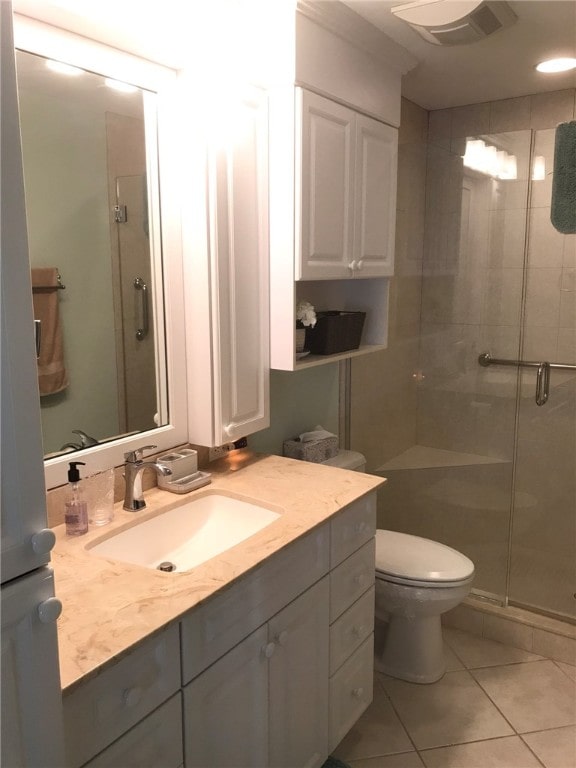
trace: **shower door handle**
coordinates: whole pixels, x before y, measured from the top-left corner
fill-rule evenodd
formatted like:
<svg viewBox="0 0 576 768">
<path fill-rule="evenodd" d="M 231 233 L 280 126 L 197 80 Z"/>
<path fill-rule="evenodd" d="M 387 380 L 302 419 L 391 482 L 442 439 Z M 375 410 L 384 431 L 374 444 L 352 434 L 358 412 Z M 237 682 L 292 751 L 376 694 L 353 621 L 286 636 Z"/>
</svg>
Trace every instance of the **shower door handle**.
<svg viewBox="0 0 576 768">
<path fill-rule="evenodd" d="M 148 286 L 141 277 L 136 277 L 133 284 L 135 289 L 141 292 L 142 304 L 142 326 L 136 330 L 136 339 L 141 341 L 148 335 L 149 329 L 148 288 Z"/>
<path fill-rule="evenodd" d="M 546 404 L 549 396 L 550 372 L 550 363 L 546 362 L 541 362 L 537 368 L 535 401 L 537 406 L 542 406 Z"/>
<path fill-rule="evenodd" d="M 551 369 L 559 370 L 576 371 L 576 365 L 568 364 L 551 363 L 546 361 L 542 362 L 493 358 L 488 351 L 479 355 L 478 362 L 482 367 L 488 367 L 492 365 L 532 368 L 537 368 L 535 401 L 538 406 L 545 405 L 549 397 Z"/>
</svg>

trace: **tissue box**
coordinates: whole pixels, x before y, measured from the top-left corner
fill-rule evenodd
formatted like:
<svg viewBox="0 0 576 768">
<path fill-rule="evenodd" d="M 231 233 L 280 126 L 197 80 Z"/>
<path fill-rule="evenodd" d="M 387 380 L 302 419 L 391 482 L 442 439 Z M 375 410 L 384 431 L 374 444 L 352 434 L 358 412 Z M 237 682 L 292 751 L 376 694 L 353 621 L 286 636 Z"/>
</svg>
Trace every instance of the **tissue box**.
<svg viewBox="0 0 576 768">
<path fill-rule="evenodd" d="M 283 455 L 287 457 L 306 461 L 314 463 L 320 463 L 335 456 L 338 452 L 338 437 L 334 436 L 311 441 L 301 441 L 298 438 L 284 441 L 283 446 Z"/>
</svg>

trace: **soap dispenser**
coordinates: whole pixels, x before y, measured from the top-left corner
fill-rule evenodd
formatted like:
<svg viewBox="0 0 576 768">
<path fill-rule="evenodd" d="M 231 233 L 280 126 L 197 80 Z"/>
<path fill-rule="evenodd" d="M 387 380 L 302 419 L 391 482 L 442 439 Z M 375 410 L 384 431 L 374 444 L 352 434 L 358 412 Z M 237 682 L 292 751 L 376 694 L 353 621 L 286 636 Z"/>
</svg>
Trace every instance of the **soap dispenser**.
<svg viewBox="0 0 576 768">
<path fill-rule="evenodd" d="M 82 489 L 80 483 L 80 473 L 76 466 L 86 464 L 83 462 L 70 462 L 68 474 L 69 488 L 68 499 L 65 505 L 65 518 L 66 532 L 68 535 L 75 536 L 86 534 L 88 530 L 88 516 L 87 503 L 82 497 Z"/>
</svg>

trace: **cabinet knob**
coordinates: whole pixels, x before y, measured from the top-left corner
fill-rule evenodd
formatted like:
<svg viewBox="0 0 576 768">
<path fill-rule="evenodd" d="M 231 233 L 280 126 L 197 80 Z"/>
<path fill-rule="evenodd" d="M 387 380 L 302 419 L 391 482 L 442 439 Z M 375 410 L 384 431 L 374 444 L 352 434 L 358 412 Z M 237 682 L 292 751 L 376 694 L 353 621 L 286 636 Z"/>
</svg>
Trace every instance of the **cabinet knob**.
<svg viewBox="0 0 576 768">
<path fill-rule="evenodd" d="M 288 633 L 286 630 L 282 630 L 284 631 L 280 632 L 276 639 L 277 639 L 277 643 L 282 646 L 284 646 L 285 645 L 288 638 Z"/>
<path fill-rule="evenodd" d="M 366 574 L 362 573 L 363 574 L 359 574 L 354 577 L 354 583 L 360 586 L 364 584 L 366 578 Z"/>
<path fill-rule="evenodd" d="M 357 268 L 357 262 L 354 260 L 348 264 L 348 267 L 351 271 L 355 271 Z"/>
<path fill-rule="evenodd" d="M 359 271 L 361 271 L 363 267 L 363 260 L 359 260 L 356 265 L 356 269 Z"/>
<path fill-rule="evenodd" d="M 363 696 L 364 691 L 363 687 L 360 687 L 353 689 L 352 694 L 355 698 L 359 699 Z"/>
<path fill-rule="evenodd" d="M 34 552 L 39 555 L 48 554 L 52 549 L 55 543 L 56 539 L 54 532 L 50 529 L 47 528 L 37 532 L 31 538 L 31 545 Z"/>
<path fill-rule="evenodd" d="M 133 707 L 137 705 L 140 701 L 142 696 L 142 689 L 136 685 L 135 687 L 126 689 L 123 691 L 122 698 L 125 706 L 129 707 Z"/>
<path fill-rule="evenodd" d="M 367 526 L 366 522 L 364 521 L 360 521 L 362 522 L 357 523 L 355 527 L 355 531 L 358 535 L 359 534 L 363 533 Z"/>
<path fill-rule="evenodd" d="M 366 629 L 365 625 L 361 624 L 362 625 L 354 625 L 352 629 L 352 634 L 357 637 L 361 637 L 365 632 L 365 628 Z"/>
<path fill-rule="evenodd" d="M 223 426 L 223 430 L 224 434 L 228 437 L 231 437 L 234 431 L 234 426 L 230 424 Z"/>
<path fill-rule="evenodd" d="M 46 624 L 56 622 L 62 611 L 62 604 L 60 600 L 54 596 L 44 601 L 38 605 L 38 615 L 41 622 Z"/>
<path fill-rule="evenodd" d="M 270 659 L 274 654 L 276 646 L 275 642 L 270 642 L 263 647 L 262 651 L 264 656 L 268 659 Z"/>
</svg>

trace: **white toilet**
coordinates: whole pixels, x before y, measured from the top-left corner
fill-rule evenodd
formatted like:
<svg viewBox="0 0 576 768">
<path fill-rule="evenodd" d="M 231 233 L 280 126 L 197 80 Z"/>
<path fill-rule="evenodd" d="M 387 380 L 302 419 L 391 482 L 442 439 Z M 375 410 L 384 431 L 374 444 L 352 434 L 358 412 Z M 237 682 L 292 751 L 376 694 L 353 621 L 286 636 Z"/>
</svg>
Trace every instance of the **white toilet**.
<svg viewBox="0 0 576 768">
<path fill-rule="evenodd" d="M 474 565 L 470 559 L 452 548 L 425 538 L 379 529 L 376 534 L 376 594 L 375 665 L 377 669 L 391 676 L 416 683 L 432 683 L 443 676 L 445 667 L 440 616 L 460 603 L 469 593 L 474 575 Z M 340 451 L 338 455 L 323 463 L 358 471 L 365 471 L 365 458 L 357 452 Z"/>
</svg>

